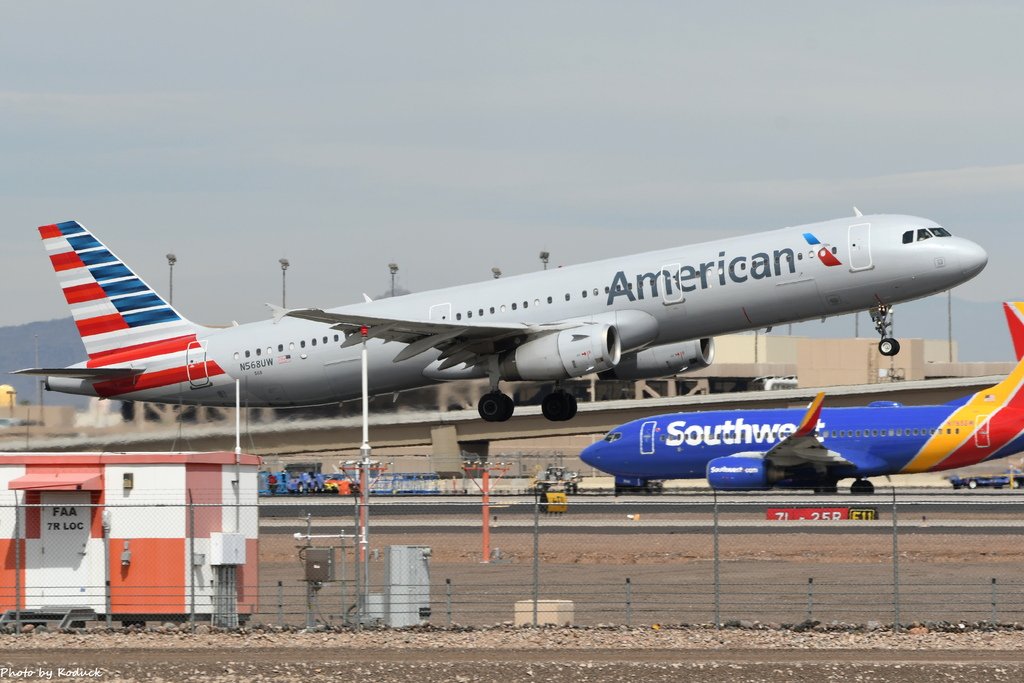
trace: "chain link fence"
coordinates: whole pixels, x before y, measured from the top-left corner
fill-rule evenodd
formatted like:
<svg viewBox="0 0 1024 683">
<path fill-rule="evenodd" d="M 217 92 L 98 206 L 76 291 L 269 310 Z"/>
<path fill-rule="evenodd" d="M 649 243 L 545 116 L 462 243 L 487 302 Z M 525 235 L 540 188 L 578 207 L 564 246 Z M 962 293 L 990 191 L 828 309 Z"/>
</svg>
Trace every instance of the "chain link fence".
<svg viewBox="0 0 1024 683">
<path fill-rule="evenodd" d="M 1014 491 L 946 493 L 901 493 L 882 488 L 874 497 L 814 496 L 782 493 L 718 496 L 709 493 L 641 498 L 570 496 L 566 512 L 548 514 L 544 502 L 527 496 L 493 497 L 486 513 L 490 534 L 483 535 L 484 511 L 479 500 L 440 498 L 410 500 L 371 498 L 366 536 L 359 526 L 359 501 L 344 496 L 274 499 L 258 506 L 166 505 L 25 504 L 0 508 L 4 548 L 0 598 L 3 624 L 46 623 L 60 625 L 166 623 L 237 625 L 259 623 L 301 627 L 433 624 L 439 627 L 509 623 L 640 624 L 823 623 L 906 625 L 916 622 L 1009 623 L 1024 621 L 1024 583 L 1019 570 L 1024 558 L 1024 496 Z M 260 538 L 246 546 L 243 559 L 225 565 L 217 534 L 234 519 L 257 518 Z"/>
</svg>

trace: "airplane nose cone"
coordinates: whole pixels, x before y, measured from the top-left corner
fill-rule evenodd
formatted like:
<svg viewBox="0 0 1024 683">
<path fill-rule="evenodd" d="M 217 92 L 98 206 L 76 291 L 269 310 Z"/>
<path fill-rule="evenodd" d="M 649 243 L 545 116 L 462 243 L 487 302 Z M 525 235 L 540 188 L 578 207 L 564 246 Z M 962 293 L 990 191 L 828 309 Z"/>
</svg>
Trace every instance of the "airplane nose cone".
<svg viewBox="0 0 1024 683">
<path fill-rule="evenodd" d="M 959 257 L 963 273 L 968 279 L 973 277 L 982 271 L 988 263 L 988 256 L 986 251 L 981 246 L 966 240 L 959 250 Z"/>
<path fill-rule="evenodd" d="M 597 442 L 583 449 L 579 456 L 582 462 L 593 467 L 599 468 L 601 459 L 600 454 L 603 442 Z"/>
</svg>

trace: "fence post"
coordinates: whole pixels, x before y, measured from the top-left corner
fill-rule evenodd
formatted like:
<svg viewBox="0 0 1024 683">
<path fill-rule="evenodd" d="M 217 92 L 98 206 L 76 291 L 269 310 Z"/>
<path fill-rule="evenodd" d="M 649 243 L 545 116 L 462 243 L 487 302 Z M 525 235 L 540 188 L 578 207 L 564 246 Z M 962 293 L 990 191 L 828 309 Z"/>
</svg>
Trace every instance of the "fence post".
<svg viewBox="0 0 1024 683">
<path fill-rule="evenodd" d="M 533 565 L 533 594 L 532 617 L 532 625 L 537 628 L 538 622 L 539 578 L 539 489 L 534 487 L 535 504 L 534 507 L 534 519 L 533 540 L 534 544 Z"/>
<path fill-rule="evenodd" d="M 995 626 L 997 622 L 997 580 L 994 576 L 991 580 L 991 597 L 992 615 L 991 622 L 992 626 Z"/>
<path fill-rule="evenodd" d="M 899 560 L 898 537 L 897 505 L 895 484 L 892 484 L 892 533 L 893 555 L 893 583 L 894 617 L 894 631 L 899 632 L 901 628 L 899 581 Z"/>
<path fill-rule="evenodd" d="M 632 626 L 632 585 L 630 577 L 626 577 L 625 581 L 626 595 L 626 620 L 627 626 Z"/>
<path fill-rule="evenodd" d="M 189 583 L 190 593 L 190 622 L 192 632 L 195 632 L 196 624 L 196 598 L 195 587 L 196 567 L 195 562 L 196 558 L 195 551 L 195 509 L 190 489 L 189 494 L 189 575 L 190 579 Z"/>
<path fill-rule="evenodd" d="M 446 586 L 446 608 L 447 624 L 450 629 L 452 625 L 452 583 L 450 578 L 445 578 Z"/>
<path fill-rule="evenodd" d="M 717 491 L 713 489 L 713 562 L 714 584 L 714 609 L 715 629 L 721 628 L 721 599 L 719 541 L 719 510 L 717 498 Z"/>
<path fill-rule="evenodd" d="M 22 510 L 21 506 L 18 502 L 17 493 L 15 495 L 15 527 L 14 532 L 15 540 L 14 544 L 15 556 L 15 624 L 17 632 L 20 632 L 21 626 L 21 613 L 22 597 L 21 574 L 21 514 Z"/>
<path fill-rule="evenodd" d="M 277 582 L 277 618 L 279 627 L 284 625 L 283 595 L 283 582 L 279 579 Z"/>
<path fill-rule="evenodd" d="M 808 585 L 807 589 L 808 591 L 807 614 L 807 621 L 809 622 L 813 621 L 813 577 L 808 577 Z"/>
</svg>

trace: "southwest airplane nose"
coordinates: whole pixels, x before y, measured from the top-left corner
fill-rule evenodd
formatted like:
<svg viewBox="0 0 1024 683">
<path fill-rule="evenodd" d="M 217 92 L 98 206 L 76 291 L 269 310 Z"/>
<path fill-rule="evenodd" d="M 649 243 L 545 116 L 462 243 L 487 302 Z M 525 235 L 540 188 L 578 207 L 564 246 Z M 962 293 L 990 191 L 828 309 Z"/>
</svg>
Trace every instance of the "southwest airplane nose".
<svg viewBox="0 0 1024 683">
<path fill-rule="evenodd" d="M 601 462 L 600 452 L 605 442 L 598 441 L 583 449 L 579 456 L 581 461 L 590 466 L 600 469 L 600 460 Z"/>
<path fill-rule="evenodd" d="M 964 240 L 959 250 L 959 256 L 963 273 L 968 279 L 973 277 L 982 271 L 987 264 L 988 260 L 987 252 L 979 245 L 968 240 Z"/>
</svg>

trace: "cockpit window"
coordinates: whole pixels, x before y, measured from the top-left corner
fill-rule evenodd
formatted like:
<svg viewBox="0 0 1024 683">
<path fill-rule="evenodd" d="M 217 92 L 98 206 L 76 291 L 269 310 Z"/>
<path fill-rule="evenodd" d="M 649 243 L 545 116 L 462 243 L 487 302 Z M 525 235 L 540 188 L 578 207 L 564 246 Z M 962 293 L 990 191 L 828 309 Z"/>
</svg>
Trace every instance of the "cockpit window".
<svg viewBox="0 0 1024 683">
<path fill-rule="evenodd" d="M 622 434 L 617 432 L 610 432 L 602 439 L 606 442 L 613 442 L 622 438 Z"/>
<path fill-rule="evenodd" d="M 904 244 L 912 243 L 914 240 L 914 230 L 910 230 L 903 233 L 902 240 Z"/>
<path fill-rule="evenodd" d="M 917 241 L 920 241 L 931 238 L 932 236 L 931 232 L 925 228 L 921 228 L 917 230 Z"/>
<path fill-rule="evenodd" d="M 952 237 L 951 233 L 945 229 L 940 227 L 932 227 L 931 232 L 937 237 Z"/>
</svg>

